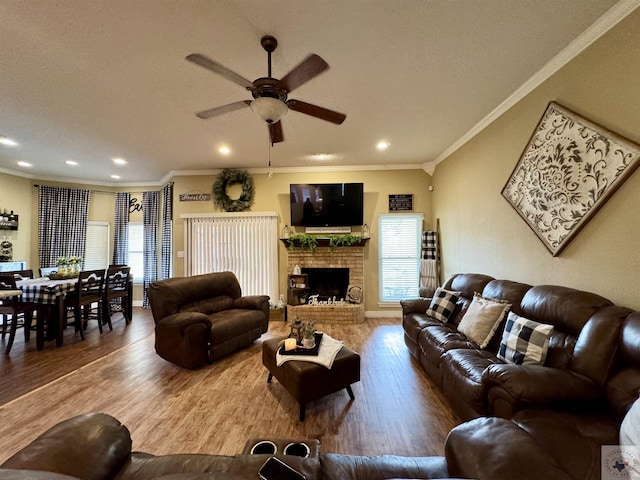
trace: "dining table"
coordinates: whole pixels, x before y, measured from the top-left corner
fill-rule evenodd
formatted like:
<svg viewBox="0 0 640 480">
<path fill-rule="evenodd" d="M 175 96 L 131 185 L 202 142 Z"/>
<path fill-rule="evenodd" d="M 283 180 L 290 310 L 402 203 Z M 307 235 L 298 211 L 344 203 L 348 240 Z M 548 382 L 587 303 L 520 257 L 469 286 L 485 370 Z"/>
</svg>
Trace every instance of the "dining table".
<svg viewBox="0 0 640 480">
<path fill-rule="evenodd" d="M 43 349 L 45 341 L 55 341 L 58 347 L 63 344 L 63 334 L 65 323 L 64 298 L 69 293 L 75 291 L 78 281 L 78 276 L 65 279 L 53 280 L 47 277 L 28 279 L 21 279 L 16 281 L 16 287 L 22 291 L 21 301 L 35 304 L 38 317 L 36 327 L 36 344 L 38 351 Z M 45 324 L 47 328 L 45 336 Z"/>
</svg>

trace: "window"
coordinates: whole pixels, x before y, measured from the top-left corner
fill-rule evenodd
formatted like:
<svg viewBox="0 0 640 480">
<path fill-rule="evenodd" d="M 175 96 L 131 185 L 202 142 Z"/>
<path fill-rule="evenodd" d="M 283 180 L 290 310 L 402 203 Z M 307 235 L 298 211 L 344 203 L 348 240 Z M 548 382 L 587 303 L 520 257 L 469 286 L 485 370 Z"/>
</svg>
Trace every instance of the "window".
<svg viewBox="0 0 640 480">
<path fill-rule="evenodd" d="M 130 267 L 130 273 L 135 283 L 142 283 L 144 274 L 143 253 L 143 222 L 131 222 L 128 226 L 128 264 Z"/>
<path fill-rule="evenodd" d="M 405 297 L 418 297 L 420 260 L 420 246 L 423 218 L 422 214 L 385 214 L 378 217 L 379 258 L 379 298 L 381 302 L 397 302 Z"/>
<path fill-rule="evenodd" d="M 88 221 L 87 224 L 86 236 L 85 255 L 82 266 L 83 270 L 107 269 L 110 257 L 109 252 L 109 241 L 110 237 L 109 230 L 109 222 L 100 222 Z"/>
</svg>

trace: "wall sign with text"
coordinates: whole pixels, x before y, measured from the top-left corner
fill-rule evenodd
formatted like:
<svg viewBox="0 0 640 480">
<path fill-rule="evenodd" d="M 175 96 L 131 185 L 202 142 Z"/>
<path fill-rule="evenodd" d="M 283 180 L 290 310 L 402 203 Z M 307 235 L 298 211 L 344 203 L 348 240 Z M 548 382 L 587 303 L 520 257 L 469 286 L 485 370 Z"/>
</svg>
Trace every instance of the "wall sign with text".
<svg viewBox="0 0 640 480">
<path fill-rule="evenodd" d="M 413 211 L 413 194 L 389 194 L 389 212 L 398 211 Z"/>
<path fill-rule="evenodd" d="M 183 202 L 204 201 L 210 201 L 211 199 L 211 194 L 207 193 L 188 193 L 184 194 L 180 194 L 179 197 L 179 201 Z"/>
</svg>

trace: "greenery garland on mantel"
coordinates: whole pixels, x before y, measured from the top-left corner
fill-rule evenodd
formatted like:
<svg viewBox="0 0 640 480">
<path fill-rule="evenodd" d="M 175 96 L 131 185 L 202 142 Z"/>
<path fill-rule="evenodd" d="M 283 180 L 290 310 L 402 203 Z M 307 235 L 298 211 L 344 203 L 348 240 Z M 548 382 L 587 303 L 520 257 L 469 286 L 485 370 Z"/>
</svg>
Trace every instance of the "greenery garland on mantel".
<svg viewBox="0 0 640 480">
<path fill-rule="evenodd" d="M 335 247 L 346 246 L 361 246 L 370 238 L 359 235 L 347 234 L 331 234 L 327 237 L 323 237 L 311 234 L 301 233 L 292 235 L 288 238 L 280 240 L 286 243 L 289 250 L 294 251 L 298 247 L 303 250 L 307 250 L 314 253 L 321 244 L 328 245 L 331 252 Z"/>
<path fill-rule="evenodd" d="M 247 170 L 233 169 L 225 169 L 219 174 L 218 174 L 212 188 L 213 201 L 215 205 L 227 212 L 241 212 L 247 210 L 253 205 L 255 196 L 253 179 Z M 227 194 L 227 187 L 233 184 L 240 184 L 242 188 L 242 192 L 239 198 L 235 200 L 231 199 Z"/>
</svg>

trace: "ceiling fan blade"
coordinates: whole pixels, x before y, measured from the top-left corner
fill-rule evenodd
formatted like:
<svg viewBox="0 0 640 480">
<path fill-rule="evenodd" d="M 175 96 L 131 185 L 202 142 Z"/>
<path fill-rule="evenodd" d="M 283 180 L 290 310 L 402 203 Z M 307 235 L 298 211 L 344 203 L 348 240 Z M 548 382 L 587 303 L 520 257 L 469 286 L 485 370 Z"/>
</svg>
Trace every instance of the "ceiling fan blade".
<svg viewBox="0 0 640 480">
<path fill-rule="evenodd" d="M 347 115 L 337 112 L 315 105 L 298 100 L 287 100 L 287 106 L 292 110 L 312 116 L 339 125 L 343 123 Z"/>
<path fill-rule="evenodd" d="M 316 54 L 311 54 L 281 79 L 279 83 L 280 87 L 290 92 L 302 85 L 329 68 L 329 64 Z"/>
<path fill-rule="evenodd" d="M 201 54 L 191 54 L 186 57 L 186 59 L 218 74 L 243 87 L 249 89 L 253 86 L 252 82 L 238 74 Z"/>
<path fill-rule="evenodd" d="M 202 119 L 207 119 L 226 113 L 240 109 L 250 105 L 252 101 L 247 100 L 236 102 L 196 113 L 196 117 L 197 116 Z"/>
<path fill-rule="evenodd" d="M 279 143 L 284 141 L 283 131 L 281 121 L 269 124 L 269 131 L 271 144 Z"/>
</svg>

